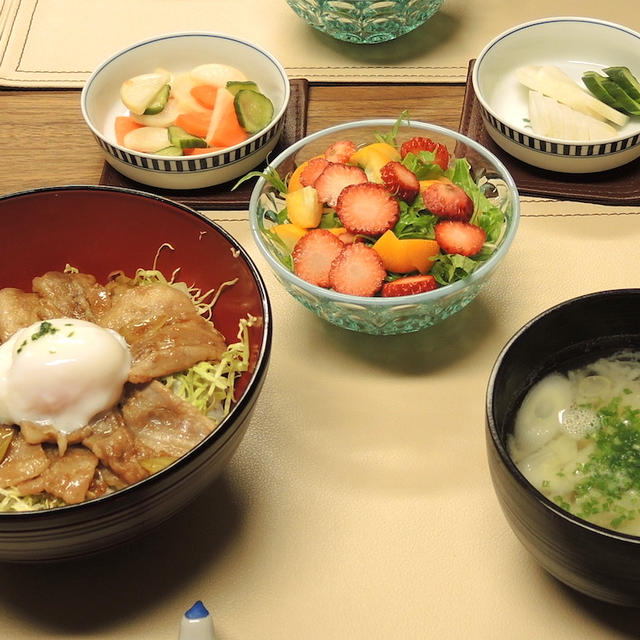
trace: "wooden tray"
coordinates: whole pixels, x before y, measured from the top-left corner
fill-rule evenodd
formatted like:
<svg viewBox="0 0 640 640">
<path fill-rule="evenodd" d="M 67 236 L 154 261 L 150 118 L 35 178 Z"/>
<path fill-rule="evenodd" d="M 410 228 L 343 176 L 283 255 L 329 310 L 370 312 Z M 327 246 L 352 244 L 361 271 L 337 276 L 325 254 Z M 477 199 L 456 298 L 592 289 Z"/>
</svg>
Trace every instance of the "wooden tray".
<svg viewBox="0 0 640 640">
<path fill-rule="evenodd" d="M 585 174 L 567 174 L 548 171 L 528 165 L 512 157 L 495 144 L 488 134 L 484 126 L 479 105 L 471 81 L 471 76 L 475 60 L 471 60 L 469 65 L 462 114 L 459 128 L 460 132 L 479 142 L 501 160 L 514 179 L 521 195 L 553 198 L 611 205 L 640 205 L 640 159 L 618 168 L 610 171 Z M 466 155 L 462 149 L 456 149 L 456 155 Z"/>
</svg>

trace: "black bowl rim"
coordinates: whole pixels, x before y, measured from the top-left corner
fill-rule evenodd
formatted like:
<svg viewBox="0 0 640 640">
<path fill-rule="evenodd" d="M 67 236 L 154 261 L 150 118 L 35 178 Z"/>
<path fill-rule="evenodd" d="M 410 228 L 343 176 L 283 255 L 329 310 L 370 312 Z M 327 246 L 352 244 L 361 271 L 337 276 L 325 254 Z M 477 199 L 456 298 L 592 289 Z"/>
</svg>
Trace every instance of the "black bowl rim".
<svg viewBox="0 0 640 640">
<path fill-rule="evenodd" d="M 528 321 L 509 339 L 500 352 L 492 368 L 487 385 L 486 398 L 486 424 L 492 443 L 502 462 L 516 481 L 541 507 L 552 512 L 558 517 L 584 530 L 616 540 L 630 543 L 636 545 L 640 545 L 640 536 L 622 533 L 588 522 L 566 511 L 554 503 L 537 490 L 523 475 L 512 460 L 506 448 L 505 444 L 499 436 L 493 413 L 493 397 L 495 390 L 496 379 L 503 362 L 516 342 L 523 338 L 533 326 L 543 319 L 555 314 L 560 310 L 572 305 L 580 304 L 591 299 L 616 296 L 640 295 L 640 288 L 623 288 L 599 291 L 581 295 L 561 302 L 543 311 Z"/>
<path fill-rule="evenodd" d="M 130 493 L 141 487 L 152 487 L 175 469 L 185 466 L 204 449 L 224 438 L 234 426 L 234 419 L 237 414 L 242 415 L 255 390 L 259 389 L 266 373 L 271 351 L 273 329 L 271 304 L 265 283 L 256 265 L 245 249 L 231 234 L 205 215 L 183 204 L 162 196 L 136 189 L 106 185 L 74 184 L 70 185 L 39 187 L 0 195 L 0 202 L 9 199 L 46 192 L 75 191 L 104 192 L 113 192 L 157 201 L 180 210 L 186 214 L 199 219 L 229 242 L 243 259 L 254 279 L 261 298 L 264 328 L 262 342 L 253 374 L 241 398 L 232 408 L 229 414 L 217 425 L 216 429 L 186 454 L 163 469 L 142 480 L 115 492 L 77 504 L 60 506 L 49 509 L 20 512 L 0 512 L 0 519 L 11 518 L 11 522 L 37 523 L 39 519 L 46 518 L 52 514 L 74 513 L 82 511 L 102 510 L 102 506 L 107 502 L 114 510 L 120 502 L 127 500 Z"/>
</svg>

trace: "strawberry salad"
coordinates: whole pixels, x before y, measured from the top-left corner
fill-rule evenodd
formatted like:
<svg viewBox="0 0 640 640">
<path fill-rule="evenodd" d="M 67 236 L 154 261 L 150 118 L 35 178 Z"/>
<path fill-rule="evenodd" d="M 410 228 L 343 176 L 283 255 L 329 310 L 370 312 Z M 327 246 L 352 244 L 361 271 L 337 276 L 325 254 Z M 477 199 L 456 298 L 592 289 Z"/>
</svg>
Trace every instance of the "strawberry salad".
<svg viewBox="0 0 640 640">
<path fill-rule="evenodd" d="M 504 231 L 507 222 L 501 209 L 490 201 L 473 179 L 468 161 L 463 158 L 452 158 L 446 146 L 421 135 L 397 144 L 397 125 L 388 136 L 378 136 L 375 142 L 359 147 L 346 138 L 333 143 L 320 154 L 302 163 L 283 181 L 274 169 L 261 175 L 278 190 L 278 207 L 263 212 L 262 228 L 285 266 L 309 283 L 348 295 L 394 297 L 426 292 L 466 278 L 492 255 Z"/>
</svg>

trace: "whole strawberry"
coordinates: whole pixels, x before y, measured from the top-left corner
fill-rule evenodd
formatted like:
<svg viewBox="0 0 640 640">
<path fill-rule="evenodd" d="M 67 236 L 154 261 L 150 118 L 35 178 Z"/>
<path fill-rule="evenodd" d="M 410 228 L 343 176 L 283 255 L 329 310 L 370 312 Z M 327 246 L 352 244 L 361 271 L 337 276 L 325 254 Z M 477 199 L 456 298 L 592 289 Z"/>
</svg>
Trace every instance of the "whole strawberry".
<svg viewBox="0 0 640 640">
<path fill-rule="evenodd" d="M 416 136 L 402 144 L 400 150 L 400 154 L 403 159 L 410 153 L 418 155 L 420 151 L 424 151 L 435 152 L 434 162 L 440 166 L 443 171 L 447 169 L 450 161 L 450 155 L 448 149 L 443 144 L 435 142 L 429 138 L 421 136 Z"/>
<path fill-rule="evenodd" d="M 418 293 L 424 293 L 438 288 L 438 283 L 433 275 L 417 275 L 401 277 L 383 284 L 381 294 L 384 297 L 393 297 L 417 294 Z"/>
<path fill-rule="evenodd" d="M 468 222 L 471 218 L 474 210 L 474 206 L 473 202 L 466 192 L 460 187 L 452 182 L 434 181 L 421 191 L 424 205 L 427 210 L 439 218 Z"/>
<path fill-rule="evenodd" d="M 391 193 L 407 203 L 411 203 L 416 197 L 420 189 L 420 184 L 416 175 L 407 167 L 400 162 L 396 161 L 391 161 L 380 169 L 380 175 L 383 183 Z"/>
</svg>

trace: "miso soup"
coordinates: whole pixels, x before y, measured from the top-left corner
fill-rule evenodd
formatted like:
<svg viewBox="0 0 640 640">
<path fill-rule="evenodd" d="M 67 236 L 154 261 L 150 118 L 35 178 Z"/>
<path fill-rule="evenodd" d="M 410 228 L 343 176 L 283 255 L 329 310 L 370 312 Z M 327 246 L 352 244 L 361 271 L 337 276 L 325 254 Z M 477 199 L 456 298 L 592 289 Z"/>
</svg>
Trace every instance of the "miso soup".
<svg viewBox="0 0 640 640">
<path fill-rule="evenodd" d="M 640 535 L 640 351 L 627 351 L 618 352 L 567 372 L 554 372 L 543 378 L 528 391 L 516 414 L 513 432 L 508 438 L 508 448 L 513 461 L 531 484 L 550 500 L 574 515 L 601 526 L 629 534 Z"/>
</svg>

